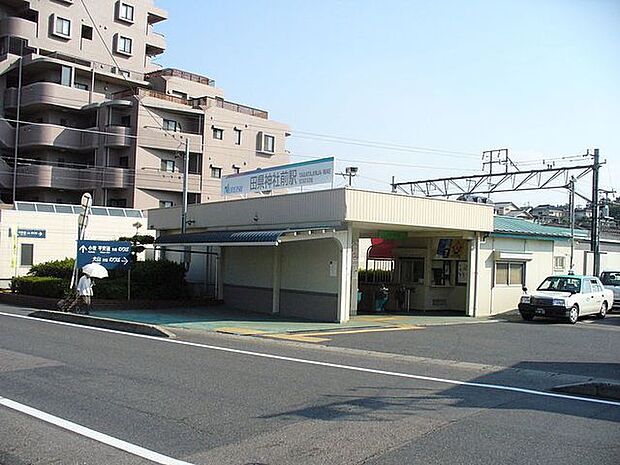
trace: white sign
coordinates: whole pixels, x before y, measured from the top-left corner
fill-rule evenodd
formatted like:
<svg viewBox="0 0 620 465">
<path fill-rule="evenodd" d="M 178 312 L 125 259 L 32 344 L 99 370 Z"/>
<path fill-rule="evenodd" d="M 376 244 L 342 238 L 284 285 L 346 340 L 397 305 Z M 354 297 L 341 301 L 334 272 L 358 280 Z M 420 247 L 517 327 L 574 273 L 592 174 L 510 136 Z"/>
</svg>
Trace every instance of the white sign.
<svg viewBox="0 0 620 465">
<path fill-rule="evenodd" d="M 330 157 L 311 161 L 284 165 L 224 176 L 222 177 L 221 188 L 222 195 L 229 195 L 255 193 L 279 189 L 332 183 L 334 174 L 334 158 Z"/>
</svg>

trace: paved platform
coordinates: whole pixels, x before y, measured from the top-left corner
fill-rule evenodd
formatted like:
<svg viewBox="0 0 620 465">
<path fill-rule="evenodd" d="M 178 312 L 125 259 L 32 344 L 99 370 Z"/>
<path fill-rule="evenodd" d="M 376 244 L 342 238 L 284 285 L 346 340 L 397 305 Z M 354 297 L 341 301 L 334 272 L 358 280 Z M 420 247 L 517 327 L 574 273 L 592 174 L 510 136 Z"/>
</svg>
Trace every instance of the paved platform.
<svg viewBox="0 0 620 465">
<path fill-rule="evenodd" d="M 208 308 L 184 308 L 165 310 L 95 310 L 91 314 L 98 317 L 137 322 L 166 327 L 205 331 L 212 331 L 243 335 L 261 335 L 270 336 L 281 335 L 281 339 L 302 340 L 308 342 L 322 342 L 315 339 L 320 335 L 337 334 L 344 332 L 354 333 L 362 331 L 385 331 L 408 330 L 431 325 L 468 324 L 488 321 L 463 316 L 427 315 L 400 315 L 378 314 L 353 316 L 350 321 L 341 324 L 312 322 L 298 319 L 244 312 L 220 306 Z"/>
</svg>

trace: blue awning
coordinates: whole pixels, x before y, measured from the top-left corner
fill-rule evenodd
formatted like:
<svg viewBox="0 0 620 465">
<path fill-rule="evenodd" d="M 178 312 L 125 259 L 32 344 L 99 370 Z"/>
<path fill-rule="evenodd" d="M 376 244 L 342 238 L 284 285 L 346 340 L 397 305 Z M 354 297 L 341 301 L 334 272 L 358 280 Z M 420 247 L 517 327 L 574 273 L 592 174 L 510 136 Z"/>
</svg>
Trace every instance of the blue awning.
<svg viewBox="0 0 620 465">
<path fill-rule="evenodd" d="M 213 231 L 166 235 L 158 237 L 155 242 L 156 245 L 234 245 L 240 246 L 243 245 L 269 245 L 274 246 L 278 244 L 279 238 L 290 230 L 275 230 L 271 231 Z"/>
</svg>

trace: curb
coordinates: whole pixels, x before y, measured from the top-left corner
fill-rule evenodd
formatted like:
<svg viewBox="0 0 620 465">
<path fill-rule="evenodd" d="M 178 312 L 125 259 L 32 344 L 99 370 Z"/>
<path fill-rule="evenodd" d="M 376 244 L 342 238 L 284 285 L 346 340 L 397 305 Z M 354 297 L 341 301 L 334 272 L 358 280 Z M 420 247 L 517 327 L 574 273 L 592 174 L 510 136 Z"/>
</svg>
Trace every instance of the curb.
<svg viewBox="0 0 620 465">
<path fill-rule="evenodd" d="M 620 400 L 620 384 L 609 382 L 588 382 L 584 383 L 581 383 L 556 386 L 552 388 L 552 391 L 581 395 L 589 397 L 601 398 L 615 400 Z"/>
<path fill-rule="evenodd" d="M 126 321 L 96 317 L 92 316 L 53 311 L 41 310 L 31 313 L 27 316 L 76 324 L 119 331 L 139 334 L 160 337 L 169 338 L 176 337 L 173 333 L 157 326 Z"/>
</svg>

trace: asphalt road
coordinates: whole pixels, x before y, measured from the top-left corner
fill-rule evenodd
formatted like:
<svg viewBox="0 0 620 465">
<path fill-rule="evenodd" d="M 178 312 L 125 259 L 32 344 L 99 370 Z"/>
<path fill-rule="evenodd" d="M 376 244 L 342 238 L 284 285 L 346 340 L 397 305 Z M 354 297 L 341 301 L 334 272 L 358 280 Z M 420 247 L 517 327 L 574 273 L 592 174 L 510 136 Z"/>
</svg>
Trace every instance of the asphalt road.
<svg viewBox="0 0 620 465">
<path fill-rule="evenodd" d="M 421 330 L 384 333 L 367 333 L 352 335 L 343 334 L 331 337 L 325 344 L 332 346 L 365 349 L 371 348 L 375 351 L 465 362 L 471 362 L 506 367 L 519 368 L 620 380 L 620 313 L 613 313 L 603 320 L 581 320 L 575 325 L 549 320 L 537 320 L 526 322 L 517 317 L 507 321 L 498 320 L 492 323 L 470 324 L 427 327 Z"/>
<path fill-rule="evenodd" d="M 315 464 L 544 463 L 616 464 L 620 457 L 620 405 L 608 405 L 569 398 L 549 397 L 546 393 L 554 385 L 586 379 L 580 374 L 486 364 L 482 359 L 462 361 L 416 355 L 383 354 L 368 350 L 316 346 L 222 335 L 181 332 L 173 342 L 20 318 L 0 314 L 0 463 L 7 465 L 62 463 L 73 464 L 177 463 L 174 459 L 196 464 Z M 150 462 L 136 456 L 130 447 L 113 447 L 75 432 L 75 424 L 169 458 Z M 42 411 L 70 423 L 71 432 L 36 418 Z M 37 410 L 27 415 L 6 407 L 6 399 Z M 533 389 L 528 393 L 506 390 L 505 386 Z M 416 335 L 431 333 L 426 330 L 409 332 Z M 460 386 L 459 382 L 486 383 Z M 620 333 L 611 331 L 617 343 Z"/>
</svg>

